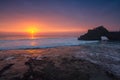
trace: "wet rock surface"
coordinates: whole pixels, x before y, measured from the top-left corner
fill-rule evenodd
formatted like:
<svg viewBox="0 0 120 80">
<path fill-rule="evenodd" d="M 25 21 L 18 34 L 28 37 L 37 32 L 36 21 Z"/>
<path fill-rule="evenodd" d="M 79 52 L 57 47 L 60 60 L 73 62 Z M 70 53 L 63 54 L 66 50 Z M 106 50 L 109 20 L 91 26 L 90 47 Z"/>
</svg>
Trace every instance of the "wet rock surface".
<svg viewBox="0 0 120 80">
<path fill-rule="evenodd" d="M 94 64 L 88 61 L 74 58 L 74 57 L 69 58 L 67 57 L 61 57 L 61 58 L 59 57 L 60 60 L 54 61 L 52 60 L 55 60 L 47 57 L 44 57 L 40 60 L 39 60 L 31 58 L 27 61 L 26 60 L 25 64 L 28 68 L 27 70 L 22 76 L 12 77 L 9 79 L 7 80 L 118 80 L 114 78 L 110 75 L 107 75 L 107 73 L 97 65 Z M 4 78 L 2 79 L 4 80 Z"/>
<path fill-rule="evenodd" d="M 103 63 L 103 65 L 106 65 L 106 63 L 110 64 L 110 65 L 114 63 L 119 66 L 119 62 L 113 59 L 111 60 L 106 58 L 108 58 L 109 57 L 105 57 L 101 54 L 106 54 L 103 52 L 107 50 L 108 54 L 113 56 L 112 52 L 113 50 L 114 54 L 118 54 L 117 50 L 113 48 L 109 49 L 109 50 L 103 46 L 98 48 L 98 50 L 94 50 L 96 46 L 91 46 L 93 47 L 87 46 L 81 47 L 75 46 L 77 47 L 63 47 L 59 48 L 43 49 L 24 50 L 17 50 L 1 51 L 0 54 L 1 61 L 0 62 L 0 80 L 120 80 L 120 79 L 117 78 L 110 69 L 106 69 L 105 67 L 100 67 L 102 66 L 98 64 L 101 63 Z M 99 54 L 101 55 L 98 55 Z"/>
<path fill-rule="evenodd" d="M 4 67 L 2 67 L 4 68 L 0 70 L 0 77 L 1 77 L 3 73 L 7 70 L 13 65 L 15 64 L 9 64 L 7 65 Z"/>
</svg>

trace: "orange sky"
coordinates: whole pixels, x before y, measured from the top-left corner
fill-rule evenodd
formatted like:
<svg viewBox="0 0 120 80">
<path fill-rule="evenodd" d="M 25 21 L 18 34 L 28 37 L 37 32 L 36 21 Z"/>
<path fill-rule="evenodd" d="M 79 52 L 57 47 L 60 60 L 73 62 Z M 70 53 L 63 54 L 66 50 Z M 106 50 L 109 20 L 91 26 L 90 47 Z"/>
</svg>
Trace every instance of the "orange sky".
<svg viewBox="0 0 120 80">
<path fill-rule="evenodd" d="M 40 18 L 42 19 L 38 19 L 30 17 L 27 16 L 23 18 L 23 15 L 22 18 L 18 16 L 14 18 L 14 15 L 12 20 L 11 18 L 6 20 L 2 22 L 0 26 L 1 26 L 1 27 L 0 31 L 5 32 L 30 32 L 33 28 L 33 32 L 34 31 L 38 33 L 49 32 L 83 32 L 87 29 L 83 28 L 78 28 L 78 26 L 74 25 L 70 25 L 75 23 L 73 22 L 72 21 L 65 18 L 59 17 L 60 16 L 55 17 L 53 15 L 51 19 L 51 17 L 48 17 L 48 21 L 46 16 L 46 18 L 42 17 Z"/>
<path fill-rule="evenodd" d="M 47 0 L 0 0 L 0 32 L 25 32 L 27 33 L 32 31 L 33 28 L 33 32 L 41 33 L 45 33 L 45 32 L 49 33 L 58 32 L 56 33 L 65 32 L 78 32 L 83 33 L 92 28 L 103 25 L 104 26 L 109 30 L 115 30 L 113 31 L 119 30 L 120 26 L 119 24 L 120 18 L 119 19 L 120 13 L 120 9 L 119 11 L 120 5 L 117 3 L 120 3 L 120 1 L 118 0 L 112 0 L 113 2 L 106 0 L 95 0 L 94 2 L 90 0 L 49 0 L 45 1 Z"/>
</svg>

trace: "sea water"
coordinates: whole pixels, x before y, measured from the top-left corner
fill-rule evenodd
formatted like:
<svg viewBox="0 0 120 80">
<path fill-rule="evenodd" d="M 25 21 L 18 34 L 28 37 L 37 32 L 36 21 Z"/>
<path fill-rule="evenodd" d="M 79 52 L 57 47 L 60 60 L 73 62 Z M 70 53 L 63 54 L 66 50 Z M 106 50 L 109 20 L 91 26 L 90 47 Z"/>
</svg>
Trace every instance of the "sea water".
<svg viewBox="0 0 120 80">
<path fill-rule="evenodd" d="M 53 47 L 68 46 L 83 45 L 83 44 L 94 43 L 99 42 L 97 41 L 86 41 L 80 40 L 82 41 L 78 40 L 77 41 L 77 37 L 38 37 L 31 39 L 32 38 L 23 37 L 25 38 L 21 37 L 21 38 L 16 37 L 18 38 L 10 37 L 12 38 L 8 37 L 10 38 L 1 38 L 0 43 L 0 50 L 4 50 L 17 49 L 26 49 L 41 48 L 49 48 Z"/>
</svg>

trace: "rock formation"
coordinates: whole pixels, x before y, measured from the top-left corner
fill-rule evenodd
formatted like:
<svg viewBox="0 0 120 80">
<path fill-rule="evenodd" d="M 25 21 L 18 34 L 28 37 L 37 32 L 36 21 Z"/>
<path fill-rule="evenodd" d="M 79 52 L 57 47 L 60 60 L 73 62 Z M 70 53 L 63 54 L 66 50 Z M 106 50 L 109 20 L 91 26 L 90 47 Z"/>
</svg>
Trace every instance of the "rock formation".
<svg viewBox="0 0 120 80">
<path fill-rule="evenodd" d="M 87 30 L 89 31 L 85 34 L 79 37 L 78 40 L 101 40 L 102 35 L 103 36 L 105 36 L 110 40 L 120 40 L 120 31 L 116 32 L 111 32 L 107 30 L 104 26 L 100 26 L 91 30 Z"/>
</svg>

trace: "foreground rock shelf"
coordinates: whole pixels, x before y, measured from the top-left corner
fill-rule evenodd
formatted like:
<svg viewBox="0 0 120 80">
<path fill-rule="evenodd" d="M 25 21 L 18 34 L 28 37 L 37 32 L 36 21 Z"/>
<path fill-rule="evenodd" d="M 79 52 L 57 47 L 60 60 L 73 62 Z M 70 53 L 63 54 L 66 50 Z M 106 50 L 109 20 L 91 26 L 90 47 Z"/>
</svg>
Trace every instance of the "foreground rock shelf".
<svg viewBox="0 0 120 80">
<path fill-rule="evenodd" d="M 120 74 L 119 73 L 119 67 L 117 68 L 117 72 L 111 67 L 114 67 L 113 64 L 117 66 L 119 66 L 119 60 L 116 61 L 116 58 L 119 53 L 119 47 L 114 49 L 115 48 L 111 48 L 104 45 L 97 45 L 97 49 L 95 51 L 96 45 L 87 45 L 87 46 L 61 47 L 55 48 L 41 49 L 37 49 L 19 50 L 12 50 L 0 51 L 0 80 L 119 80 L 120 75 L 117 75 L 116 73 Z M 106 58 L 105 54 L 108 56 L 109 54 L 110 59 L 107 57 Z M 111 58 L 110 56 L 111 54 L 112 56 Z M 108 66 L 105 65 L 109 64 L 108 65 Z M 106 52 L 107 50 L 107 54 Z M 114 51 L 114 55 L 113 53 Z"/>
<path fill-rule="evenodd" d="M 25 62 L 26 67 L 28 67 L 27 71 L 21 76 L 13 76 L 16 74 L 12 74 L 11 77 L 12 78 L 6 77 L 1 75 L 0 78 L 1 76 L 0 80 L 118 80 L 111 74 L 110 74 L 106 71 L 101 68 L 97 65 L 85 60 L 80 59 L 76 59 L 76 58 L 72 56 L 70 57 L 58 57 L 58 59 L 57 60 L 52 58 L 52 59 L 49 57 L 43 57 L 39 59 L 41 60 L 35 59 L 30 58 L 29 60 Z M 14 66 L 13 64 L 10 64 L 9 67 L 13 65 Z"/>
</svg>

